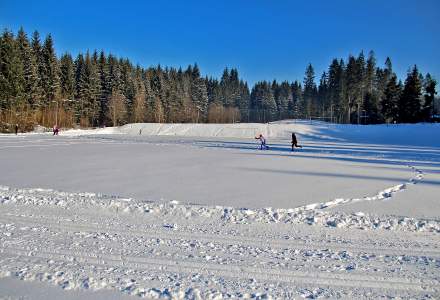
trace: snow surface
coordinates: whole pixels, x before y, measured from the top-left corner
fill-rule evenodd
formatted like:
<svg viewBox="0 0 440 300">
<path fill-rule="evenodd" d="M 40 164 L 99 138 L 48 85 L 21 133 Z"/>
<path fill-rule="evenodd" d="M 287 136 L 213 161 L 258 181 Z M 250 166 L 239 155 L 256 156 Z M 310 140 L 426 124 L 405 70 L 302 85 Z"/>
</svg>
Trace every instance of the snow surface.
<svg viewBox="0 0 440 300">
<path fill-rule="evenodd" d="M 117 128 L 63 131 L 56 138 L 47 133 L 0 135 L 0 293 L 0 298 L 13 299 L 23 297 L 31 299 L 59 298 L 62 294 L 72 299 L 116 298 L 134 296 L 152 299 L 292 298 L 440 298 L 440 126 L 431 124 L 359 126 L 289 121 L 268 124 L 131 124 Z M 254 136 L 262 132 L 268 139 L 270 150 L 260 151 Z M 289 137 L 294 130 L 304 148 L 291 153 Z"/>
</svg>

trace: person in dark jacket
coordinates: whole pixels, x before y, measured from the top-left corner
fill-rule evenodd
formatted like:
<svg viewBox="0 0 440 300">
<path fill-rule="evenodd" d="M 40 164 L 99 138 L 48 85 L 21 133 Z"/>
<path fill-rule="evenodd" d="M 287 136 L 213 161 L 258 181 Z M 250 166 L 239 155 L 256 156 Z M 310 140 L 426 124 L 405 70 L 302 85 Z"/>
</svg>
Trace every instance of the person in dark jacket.
<svg viewBox="0 0 440 300">
<path fill-rule="evenodd" d="M 17 123 L 15 126 L 15 135 L 19 134 L 18 133 L 18 131 L 19 127 Z"/>
<path fill-rule="evenodd" d="M 297 138 L 294 132 L 292 132 L 292 142 L 291 140 L 292 146 L 292 150 L 293 152 L 295 147 L 302 148 L 302 147 L 303 146 L 299 145 L 298 144 Z"/>
</svg>

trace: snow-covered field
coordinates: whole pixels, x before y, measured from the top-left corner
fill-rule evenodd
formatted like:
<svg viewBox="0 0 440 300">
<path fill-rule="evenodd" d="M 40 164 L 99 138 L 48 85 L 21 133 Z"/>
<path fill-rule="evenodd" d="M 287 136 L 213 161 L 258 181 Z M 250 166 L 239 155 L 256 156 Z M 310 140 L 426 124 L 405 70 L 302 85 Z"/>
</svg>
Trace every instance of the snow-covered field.
<svg viewBox="0 0 440 300">
<path fill-rule="evenodd" d="M 361 126 L 286 121 L 268 124 L 132 124 L 117 128 L 65 131 L 56 137 L 46 134 L 0 135 L 0 299 L 43 299 L 63 297 L 69 299 L 118 299 L 124 297 L 207 299 L 214 298 L 360 298 L 400 297 L 405 298 L 439 298 L 440 291 L 440 126 L 433 124 Z M 254 136 L 262 132 L 268 139 L 270 150 L 260 151 Z M 290 153 L 290 133 L 295 131 L 303 148 Z"/>
</svg>

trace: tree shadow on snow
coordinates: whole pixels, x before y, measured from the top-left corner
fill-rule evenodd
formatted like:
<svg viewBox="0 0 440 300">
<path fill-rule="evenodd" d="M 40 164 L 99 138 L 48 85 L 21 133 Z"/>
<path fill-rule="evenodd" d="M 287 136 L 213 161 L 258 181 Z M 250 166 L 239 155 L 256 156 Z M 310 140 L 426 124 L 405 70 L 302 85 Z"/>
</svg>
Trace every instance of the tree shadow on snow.
<svg viewBox="0 0 440 300">
<path fill-rule="evenodd" d="M 266 155 L 288 157 L 300 157 L 308 159 L 321 159 L 365 163 L 405 166 L 410 164 L 413 166 L 438 168 L 440 165 L 440 151 L 432 148 L 416 147 L 406 148 L 402 146 L 393 147 L 389 146 L 375 145 L 374 148 L 368 145 L 366 146 L 341 143 L 340 145 L 333 145 L 323 144 L 319 145 L 315 144 L 304 143 L 303 147 L 292 152 L 290 144 L 286 144 L 276 143 L 268 144 L 270 150 L 259 150 L 259 144 L 254 142 L 201 140 L 203 141 L 196 141 L 196 145 L 207 148 L 217 148 L 243 150 L 252 150 L 252 152 L 246 152 L 245 155 Z M 439 170 L 429 170 L 434 174 Z"/>
<path fill-rule="evenodd" d="M 390 177 L 380 176 L 372 176 L 356 174 L 346 174 L 342 173 L 322 172 L 303 171 L 295 170 L 284 170 L 274 169 L 254 168 L 246 167 L 244 168 L 238 168 L 241 170 L 253 172 L 274 173 L 292 175 L 311 176 L 330 177 L 345 178 L 363 180 L 375 180 L 390 181 L 398 183 L 401 183 L 408 179 Z M 427 180 L 425 179 L 419 183 L 421 184 L 440 185 L 440 181 L 434 180 Z"/>
</svg>

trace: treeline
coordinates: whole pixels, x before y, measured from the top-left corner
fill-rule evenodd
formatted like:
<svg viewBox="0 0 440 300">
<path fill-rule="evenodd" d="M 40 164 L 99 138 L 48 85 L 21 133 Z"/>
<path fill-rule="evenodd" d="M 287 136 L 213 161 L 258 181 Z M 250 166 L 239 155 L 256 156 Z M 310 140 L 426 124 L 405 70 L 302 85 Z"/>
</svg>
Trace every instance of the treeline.
<svg viewBox="0 0 440 300">
<path fill-rule="evenodd" d="M 357 57 L 351 56 L 346 61 L 334 59 L 327 72 L 323 73 L 317 86 L 312 65 L 307 66 L 303 82 L 257 82 L 250 91 L 247 83 L 240 78 L 237 69 L 225 69 L 220 79 L 202 77 L 197 65 L 191 65 L 184 69 L 156 67 L 144 68 L 133 64 L 127 59 L 119 58 L 103 52 L 80 53 L 74 59 L 68 52 L 58 57 L 55 52 L 51 34 L 42 41 L 37 30 L 30 39 L 22 28 L 16 35 L 5 29 L 0 38 L 0 122 L 4 130 L 17 122 L 23 130 L 31 129 L 35 124 L 50 126 L 56 123 L 62 127 L 117 125 L 134 122 L 265 122 L 288 118 L 318 118 L 334 122 L 363 124 L 389 122 L 409 122 L 430 121 L 433 113 L 436 82 L 428 73 L 424 77 L 414 65 L 403 84 L 393 71 L 390 58 L 386 60 L 384 68 L 377 67 L 373 51 L 367 58 L 361 52 Z"/>
</svg>

